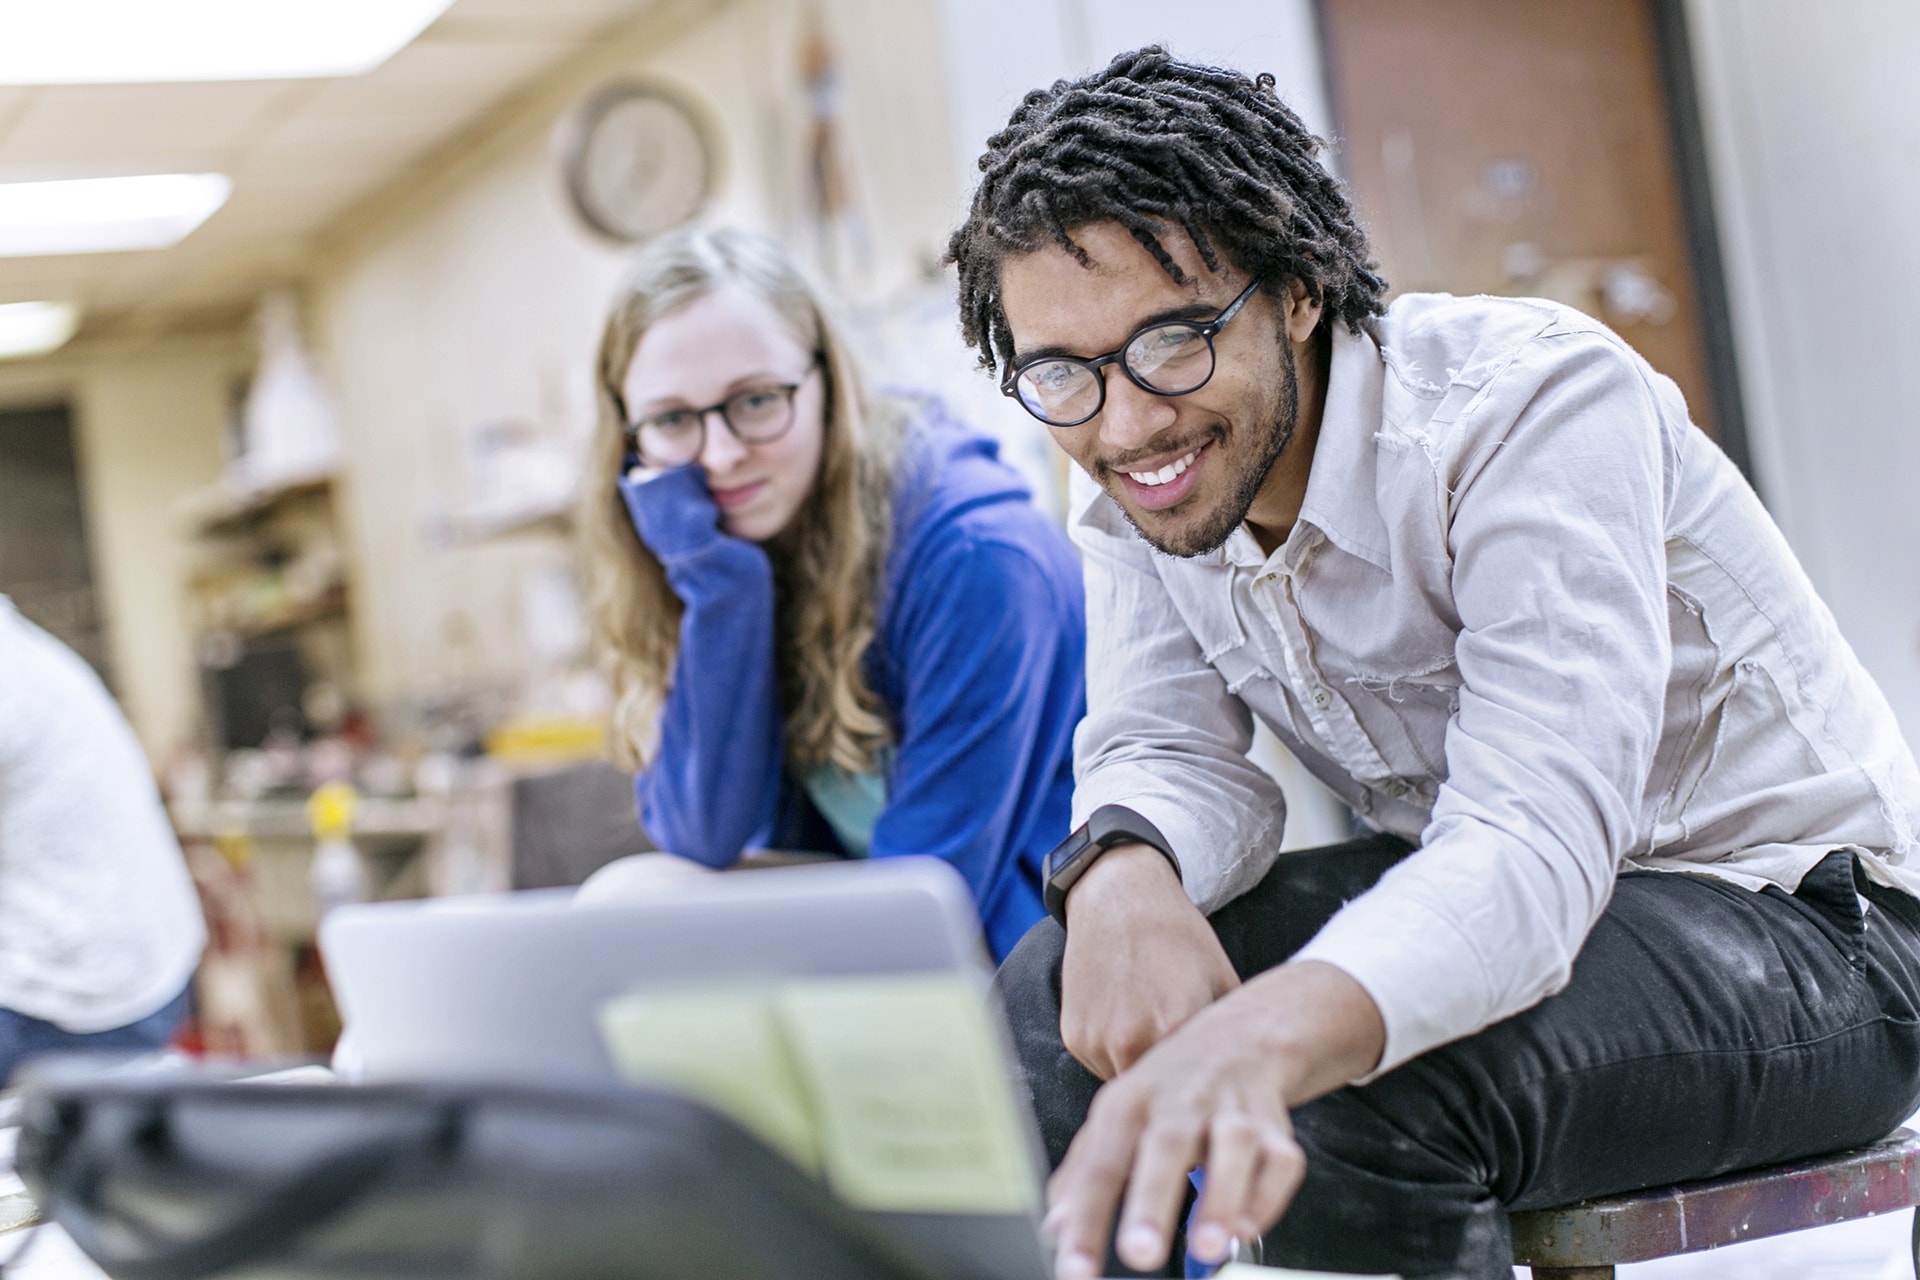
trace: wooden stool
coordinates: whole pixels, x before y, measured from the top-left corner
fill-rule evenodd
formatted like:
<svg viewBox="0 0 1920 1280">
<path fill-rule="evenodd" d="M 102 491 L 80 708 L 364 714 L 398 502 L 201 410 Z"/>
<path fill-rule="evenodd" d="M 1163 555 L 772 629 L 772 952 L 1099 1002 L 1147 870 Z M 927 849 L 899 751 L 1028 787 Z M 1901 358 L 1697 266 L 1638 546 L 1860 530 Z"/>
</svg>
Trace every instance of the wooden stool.
<svg viewBox="0 0 1920 1280">
<path fill-rule="evenodd" d="M 1665 1257 L 1920 1206 L 1920 1135 L 1903 1128 L 1870 1146 L 1830 1156 L 1730 1174 L 1719 1178 L 1511 1215 L 1515 1263 L 1531 1267 L 1535 1280 L 1612 1280 L 1615 1264 Z M 1913 1243 L 1917 1274 L 1920 1278 L 1920 1215 L 1916 1215 Z"/>
</svg>

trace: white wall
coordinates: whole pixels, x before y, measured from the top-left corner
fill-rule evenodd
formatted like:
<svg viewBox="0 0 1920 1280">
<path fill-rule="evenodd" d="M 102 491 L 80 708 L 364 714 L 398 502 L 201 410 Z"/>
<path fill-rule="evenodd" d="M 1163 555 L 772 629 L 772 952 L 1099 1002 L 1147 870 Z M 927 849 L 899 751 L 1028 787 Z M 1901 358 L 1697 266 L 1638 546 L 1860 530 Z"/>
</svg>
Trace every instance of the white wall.
<svg viewBox="0 0 1920 1280">
<path fill-rule="evenodd" d="M 1163 44 L 1180 58 L 1275 75 L 1277 92 L 1317 135 L 1328 136 L 1332 126 L 1311 0 L 1104 0 L 937 0 L 947 80 L 952 87 L 950 114 L 957 188 L 965 199 L 978 177 L 976 163 L 987 137 L 1001 128 L 1024 93 L 1064 77 L 1075 77 L 1104 66 L 1115 54 L 1153 43 Z"/>
<path fill-rule="evenodd" d="M 1920 291 L 1920 7 L 1910 0 L 1854 0 L 1811 6 L 1796 0 L 1690 0 L 1688 9 L 1750 433 L 1761 492 L 1856 650 L 1891 700 L 1910 742 L 1920 743 L 1920 431 L 1911 371 L 1918 362 L 1912 319 Z"/>
</svg>

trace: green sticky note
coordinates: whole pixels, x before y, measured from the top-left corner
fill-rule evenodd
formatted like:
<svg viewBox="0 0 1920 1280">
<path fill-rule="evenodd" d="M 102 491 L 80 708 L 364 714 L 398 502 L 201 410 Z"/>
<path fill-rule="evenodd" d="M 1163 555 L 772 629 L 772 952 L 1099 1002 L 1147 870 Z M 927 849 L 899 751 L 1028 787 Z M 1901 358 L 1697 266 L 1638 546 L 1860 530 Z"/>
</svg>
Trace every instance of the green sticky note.
<svg viewBox="0 0 1920 1280">
<path fill-rule="evenodd" d="M 598 1018 L 603 1041 L 617 1070 L 630 1081 L 677 1089 L 723 1112 L 802 1167 L 817 1171 L 820 1153 L 809 1101 L 776 1015 L 773 991 L 764 985 L 704 984 L 637 991 L 615 998 L 601 1007 Z"/>
<path fill-rule="evenodd" d="M 1039 1187 L 1016 1098 L 981 986 L 964 974 L 914 974 L 788 982 L 777 992 L 778 1013 L 816 1112 L 822 1161 L 829 1184 L 843 1201 L 858 1208 L 899 1212 L 1022 1213 L 1036 1209 Z"/>
</svg>

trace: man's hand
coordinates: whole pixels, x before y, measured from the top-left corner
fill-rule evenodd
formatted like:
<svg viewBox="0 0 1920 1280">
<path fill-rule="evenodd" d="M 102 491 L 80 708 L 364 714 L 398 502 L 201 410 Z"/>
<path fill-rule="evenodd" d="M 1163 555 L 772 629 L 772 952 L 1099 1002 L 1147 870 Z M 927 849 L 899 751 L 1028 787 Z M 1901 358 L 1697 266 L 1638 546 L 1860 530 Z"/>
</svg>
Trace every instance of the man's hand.
<svg viewBox="0 0 1920 1280">
<path fill-rule="evenodd" d="M 1068 932 L 1062 967 L 1062 1038 L 1068 1051 L 1098 1077 L 1109 1081 L 1199 1011 L 1239 985 L 1239 979 L 1208 922 L 1186 896 L 1177 875 L 1163 854 L 1145 844 L 1128 844 L 1106 851 L 1069 892 L 1066 905 Z"/>
<path fill-rule="evenodd" d="M 1331 965 L 1306 960 L 1272 970 L 1204 1009 L 1098 1092 L 1085 1123 L 1049 1184 L 1050 1209 L 1045 1226 L 1057 1243 L 1056 1274 L 1063 1280 L 1086 1280 L 1099 1274 L 1116 1206 L 1125 1192 L 1115 1250 L 1128 1267 L 1147 1271 L 1165 1264 L 1191 1168 L 1204 1165 L 1207 1176 L 1188 1247 L 1202 1262 L 1222 1261 L 1232 1239 L 1258 1237 L 1277 1222 L 1304 1177 L 1305 1160 L 1294 1139 L 1288 1111 L 1372 1070 L 1384 1049 L 1385 1031 L 1377 1007 L 1353 978 Z"/>
</svg>

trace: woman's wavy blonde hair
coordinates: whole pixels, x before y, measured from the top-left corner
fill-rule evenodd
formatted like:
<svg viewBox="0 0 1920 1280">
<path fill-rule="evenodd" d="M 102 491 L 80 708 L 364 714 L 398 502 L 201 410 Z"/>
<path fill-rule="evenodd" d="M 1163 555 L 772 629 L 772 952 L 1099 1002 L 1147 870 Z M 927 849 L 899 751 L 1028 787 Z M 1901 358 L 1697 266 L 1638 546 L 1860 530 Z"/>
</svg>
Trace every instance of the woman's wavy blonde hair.
<svg viewBox="0 0 1920 1280">
<path fill-rule="evenodd" d="M 663 236 L 644 249 L 604 328 L 595 377 L 598 418 L 578 523 L 595 646 L 614 688 L 612 746 L 617 760 L 629 770 L 645 767 L 658 747 L 658 719 L 675 663 L 683 608 L 659 562 L 638 538 L 616 483 L 624 462 L 622 385 L 642 335 L 659 318 L 728 284 L 763 297 L 789 325 L 800 345 L 818 354 L 825 380 L 823 449 L 815 485 L 789 525 L 767 544 L 776 582 L 776 639 L 788 765 L 798 774 L 828 762 L 854 772 L 871 771 L 894 733 L 886 710 L 867 676 L 864 657 L 875 634 L 879 579 L 889 540 L 892 471 L 906 417 L 900 406 L 870 397 L 844 337 L 792 261 L 770 240 L 735 229 L 686 228 Z"/>
</svg>

